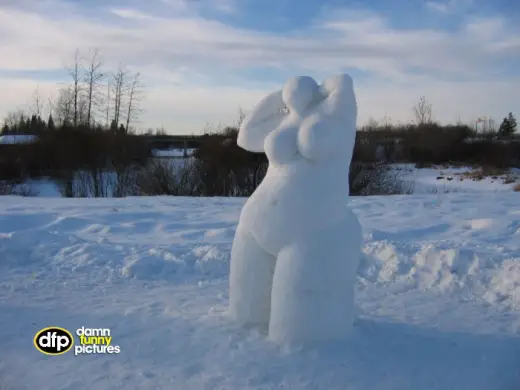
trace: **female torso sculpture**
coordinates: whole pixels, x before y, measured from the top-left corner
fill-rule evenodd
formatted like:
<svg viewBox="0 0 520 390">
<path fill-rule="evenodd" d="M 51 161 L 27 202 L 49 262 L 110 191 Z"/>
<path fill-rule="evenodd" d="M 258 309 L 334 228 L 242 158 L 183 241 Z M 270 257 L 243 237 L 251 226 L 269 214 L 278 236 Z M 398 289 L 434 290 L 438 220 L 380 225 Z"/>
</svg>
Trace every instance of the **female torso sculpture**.
<svg viewBox="0 0 520 390">
<path fill-rule="evenodd" d="M 230 279 L 230 309 L 233 316 L 244 325 L 268 325 L 271 339 L 293 341 L 344 337 L 353 318 L 349 302 L 353 300 L 353 282 L 359 261 L 361 240 L 361 229 L 356 217 L 346 205 L 349 193 L 348 176 L 355 138 L 355 127 L 357 111 L 352 82 L 349 76 L 342 75 L 331 79 L 319 87 L 311 77 L 300 77 L 289 80 L 281 91 L 275 92 L 262 101 L 241 127 L 238 139 L 239 146 L 254 152 L 264 151 L 270 163 L 265 178 L 243 207 L 232 251 Z M 326 303 L 333 305 L 327 315 Z M 315 322 L 318 314 L 321 318 L 318 326 Z M 302 306 L 302 299 L 307 300 L 308 306 Z M 329 303 L 322 302 L 326 296 Z M 288 112 L 282 113 L 284 106 Z"/>
</svg>

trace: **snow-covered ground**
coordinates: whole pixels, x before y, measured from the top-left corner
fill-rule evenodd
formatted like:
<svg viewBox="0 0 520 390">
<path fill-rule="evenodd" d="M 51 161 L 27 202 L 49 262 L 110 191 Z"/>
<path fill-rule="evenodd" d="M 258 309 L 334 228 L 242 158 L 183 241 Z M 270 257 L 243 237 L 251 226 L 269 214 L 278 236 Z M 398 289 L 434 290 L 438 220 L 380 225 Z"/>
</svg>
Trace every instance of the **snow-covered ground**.
<svg viewBox="0 0 520 390">
<path fill-rule="evenodd" d="M 364 257 L 358 272 L 356 301 L 360 311 L 353 339 L 345 344 L 281 347 L 269 343 L 261 332 L 238 329 L 227 316 L 229 252 L 244 199 L 159 197 L 115 199 L 71 199 L 0 197 L 0 346 L 4 359 L 0 359 L 0 389 L 110 389 L 225 389 L 510 390 L 520 389 L 520 193 L 487 191 L 476 193 L 353 198 L 350 203 L 365 229 Z M 61 356 L 43 356 L 32 344 L 35 333 L 46 326 L 60 326 L 72 330 L 80 327 L 111 328 L 114 344 L 122 347 L 119 355 L 74 356 L 73 351 Z"/>
<path fill-rule="evenodd" d="M 153 149 L 151 154 L 155 157 L 162 157 L 179 158 L 191 156 L 194 153 L 195 149 L 181 149 L 176 148 L 172 149 Z"/>
<path fill-rule="evenodd" d="M 504 182 L 506 175 L 491 176 L 487 176 L 479 180 L 474 180 L 466 175 L 474 171 L 478 168 L 466 167 L 445 167 L 437 166 L 429 168 L 417 168 L 413 165 L 409 164 L 396 164 L 393 169 L 398 171 L 401 179 L 412 184 L 414 194 L 449 193 L 461 192 L 462 193 L 488 191 L 512 191 L 514 187 L 520 183 L 520 169 L 511 168 L 508 173 L 510 179 L 514 179 L 512 183 Z"/>
<path fill-rule="evenodd" d="M 0 136 L 0 144 L 18 144 L 31 143 L 35 142 L 38 138 L 39 137 L 32 135 L 15 134 L 11 135 L 4 135 Z"/>
</svg>

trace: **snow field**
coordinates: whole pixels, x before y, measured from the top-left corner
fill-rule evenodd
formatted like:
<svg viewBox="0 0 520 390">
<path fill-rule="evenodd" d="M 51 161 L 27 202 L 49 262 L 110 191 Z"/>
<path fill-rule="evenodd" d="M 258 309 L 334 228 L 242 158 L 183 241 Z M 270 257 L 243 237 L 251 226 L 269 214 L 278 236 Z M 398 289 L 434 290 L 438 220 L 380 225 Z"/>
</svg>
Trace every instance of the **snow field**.
<svg viewBox="0 0 520 390">
<path fill-rule="evenodd" d="M 308 347 L 279 347 L 267 342 L 265 334 L 252 330 L 241 330 L 227 316 L 229 260 L 231 245 L 244 199 L 139 198 L 107 199 L 0 198 L 0 341 L 4 357 L 0 365 L 0 385 L 7 389 L 284 389 L 427 389 L 516 390 L 520 384 L 520 196 L 514 193 L 460 194 L 355 198 L 349 203 L 363 225 L 365 241 L 356 284 L 356 303 L 360 314 L 352 341 Z M 115 344 L 122 347 L 118 356 L 46 356 L 36 351 L 31 339 L 40 328 L 54 325 L 72 329 L 84 326 L 111 329 Z"/>
</svg>

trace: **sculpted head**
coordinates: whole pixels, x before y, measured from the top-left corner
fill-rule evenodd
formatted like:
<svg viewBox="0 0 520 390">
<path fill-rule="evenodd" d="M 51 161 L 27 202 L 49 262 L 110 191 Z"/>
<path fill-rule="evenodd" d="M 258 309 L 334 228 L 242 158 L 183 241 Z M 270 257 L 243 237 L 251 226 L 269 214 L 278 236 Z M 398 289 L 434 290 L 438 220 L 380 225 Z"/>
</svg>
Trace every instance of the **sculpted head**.
<svg viewBox="0 0 520 390">
<path fill-rule="evenodd" d="M 308 76 L 300 76 L 298 77 L 294 77 L 288 80 L 284 86 L 282 92 L 282 97 L 283 101 L 289 110 L 296 113 L 301 114 L 304 112 L 319 94 L 319 87 L 315 80 Z"/>
</svg>

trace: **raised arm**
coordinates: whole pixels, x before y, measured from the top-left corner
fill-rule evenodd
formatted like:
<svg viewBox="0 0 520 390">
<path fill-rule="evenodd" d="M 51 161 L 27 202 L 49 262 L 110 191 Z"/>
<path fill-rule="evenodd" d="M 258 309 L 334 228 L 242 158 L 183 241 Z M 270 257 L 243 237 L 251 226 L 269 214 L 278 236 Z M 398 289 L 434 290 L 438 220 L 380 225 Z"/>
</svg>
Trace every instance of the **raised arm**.
<svg viewBox="0 0 520 390">
<path fill-rule="evenodd" d="M 343 120 L 356 121 L 357 115 L 357 105 L 354 90 L 353 80 L 348 74 L 341 74 L 340 75 L 332 77 L 324 81 L 319 90 L 325 95 L 325 99 L 318 106 L 320 113 L 329 117 L 341 118 Z"/>
<path fill-rule="evenodd" d="M 313 161 L 326 159 L 340 153 L 344 159 L 350 161 L 354 148 L 356 133 L 357 107 L 352 79 L 346 73 L 341 75 L 329 78 L 320 87 L 320 91 L 324 98 L 312 109 L 302 123 L 298 136 L 298 146 L 301 154 L 307 159 Z"/>
<path fill-rule="evenodd" d="M 259 153 L 264 152 L 264 141 L 268 134 L 279 126 L 285 115 L 283 112 L 285 105 L 282 99 L 282 91 L 278 90 L 268 95 L 257 104 L 250 115 L 246 117 L 239 130 L 237 141 L 238 146 L 246 150 Z"/>
</svg>

